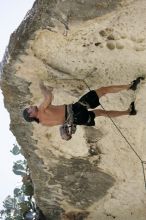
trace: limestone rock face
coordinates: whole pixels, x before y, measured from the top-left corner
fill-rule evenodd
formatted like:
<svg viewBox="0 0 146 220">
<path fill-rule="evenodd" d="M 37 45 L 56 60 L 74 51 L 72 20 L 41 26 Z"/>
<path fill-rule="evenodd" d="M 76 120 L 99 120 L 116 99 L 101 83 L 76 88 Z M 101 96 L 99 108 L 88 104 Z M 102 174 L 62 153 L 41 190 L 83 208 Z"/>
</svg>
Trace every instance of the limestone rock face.
<svg viewBox="0 0 146 220">
<path fill-rule="evenodd" d="M 143 172 L 146 168 L 142 161 L 146 161 L 146 122 L 146 86 L 145 79 L 135 93 L 130 90 L 107 95 L 100 100 L 105 109 L 121 110 L 128 109 L 130 102 L 135 100 L 138 115 L 134 116 L 125 116 L 112 119 L 130 143 L 133 149 L 132 150 L 128 144 L 108 117 L 97 117 L 95 127 L 78 126 L 76 133 L 70 141 L 66 142 L 60 138 L 58 126 L 52 127 L 46 127 L 33 123 L 27 123 L 23 120 L 22 111 L 26 106 L 39 104 L 43 98 L 39 88 L 39 81 L 43 80 L 45 84 L 54 88 L 54 104 L 58 105 L 64 103 L 68 104 L 77 101 L 79 97 L 90 89 L 94 89 L 104 86 L 119 84 L 128 84 L 139 75 L 146 76 L 146 0 L 140 0 L 48 0 L 37 0 L 18 28 L 11 36 L 8 48 L 1 66 L 2 70 L 1 85 L 3 91 L 5 105 L 9 112 L 11 120 L 10 129 L 16 137 L 31 170 L 31 175 L 34 186 L 36 202 L 47 217 L 52 220 L 69 219 L 105 220 L 109 219 L 128 220 L 144 220 L 146 215 L 146 192 L 144 187 Z"/>
</svg>

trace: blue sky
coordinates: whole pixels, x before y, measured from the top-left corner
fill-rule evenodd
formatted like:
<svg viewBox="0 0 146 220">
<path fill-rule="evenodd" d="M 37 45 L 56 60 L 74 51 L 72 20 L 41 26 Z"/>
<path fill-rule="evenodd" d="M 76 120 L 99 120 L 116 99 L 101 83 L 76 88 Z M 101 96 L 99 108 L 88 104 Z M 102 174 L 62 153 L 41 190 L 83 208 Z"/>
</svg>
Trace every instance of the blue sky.
<svg viewBox="0 0 146 220">
<path fill-rule="evenodd" d="M 16 140 L 15 138 L 10 131 L 9 128 L 10 121 L 8 112 L 7 111 L 4 107 L 3 101 L 3 97 L 0 89 L 0 156 L 0 187 L 0 210 L 2 207 L 2 202 L 6 197 L 8 195 L 12 194 L 15 187 L 21 185 L 21 179 L 16 176 L 12 171 L 13 162 L 19 159 L 19 157 L 17 156 L 13 156 L 11 152 L 9 151 L 13 148 L 13 144 L 16 144 Z M 1 29 L 0 38 L 0 61 L 1 61 L 4 54 L 5 49 L 8 44 L 10 36 L 10 35 L 19 25 L 25 16 L 28 10 L 32 7 L 34 0 L 1 0 L 0 3 L 0 31 Z"/>
</svg>

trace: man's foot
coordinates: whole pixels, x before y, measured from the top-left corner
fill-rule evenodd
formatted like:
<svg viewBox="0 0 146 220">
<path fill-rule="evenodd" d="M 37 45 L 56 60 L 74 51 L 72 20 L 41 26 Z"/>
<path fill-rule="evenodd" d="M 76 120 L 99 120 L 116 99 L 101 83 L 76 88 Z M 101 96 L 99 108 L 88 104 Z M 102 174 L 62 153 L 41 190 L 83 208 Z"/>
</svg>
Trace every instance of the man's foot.
<svg viewBox="0 0 146 220">
<path fill-rule="evenodd" d="M 134 79 L 131 83 L 131 85 L 129 89 L 130 89 L 134 91 L 137 89 L 137 85 L 139 84 L 141 80 L 144 80 L 144 77 L 140 76 L 142 77 L 137 77 L 135 81 Z"/>
<path fill-rule="evenodd" d="M 129 111 L 129 115 L 136 115 L 137 113 L 136 109 L 135 108 L 135 103 L 133 101 L 130 105 Z"/>
</svg>

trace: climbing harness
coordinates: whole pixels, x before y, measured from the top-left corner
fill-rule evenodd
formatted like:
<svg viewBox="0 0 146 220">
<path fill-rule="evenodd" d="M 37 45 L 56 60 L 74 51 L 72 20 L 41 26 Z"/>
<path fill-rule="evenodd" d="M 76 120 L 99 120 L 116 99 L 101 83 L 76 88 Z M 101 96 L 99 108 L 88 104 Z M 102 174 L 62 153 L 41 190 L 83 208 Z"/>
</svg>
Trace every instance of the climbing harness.
<svg viewBox="0 0 146 220">
<path fill-rule="evenodd" d="M 67 141 L 71 139 L 72 137 L 72 133 L 73 135 L 76 131 L 76 125 L 72 122 L 74 121 L 72 108 L 72 104 L 67 105 L 65 106 L 66 110 L 65 109 L 66 115 L 66 119 L 65 123 L 61 126 L 60 127 L 60 134 L 62 138 L 63 139 Z"/>
</svg>

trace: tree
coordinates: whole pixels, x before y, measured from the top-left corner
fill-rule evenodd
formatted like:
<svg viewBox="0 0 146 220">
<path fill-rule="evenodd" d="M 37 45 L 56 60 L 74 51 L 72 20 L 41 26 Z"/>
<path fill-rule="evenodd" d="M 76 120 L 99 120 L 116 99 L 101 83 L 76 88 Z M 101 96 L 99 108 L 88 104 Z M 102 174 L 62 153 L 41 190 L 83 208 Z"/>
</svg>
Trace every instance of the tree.
<svg viewBox="0 0 146 220">
<path fill-rule="evenodd" d="M 19 189 L 17 186 L 14 190 L 14 197 L 8 196 L 6 198 L 3 203 L 3 210 L 0 210 L 0 219 L 11 220 L 39 220 L 43 219 L 44 220 L 46 218 L 41 218 L 42 214 L 41 210 L 37 207 L 35 201 L 33 197 L 34 192 L 33 183 L 31 178 L 30 171 L 27 165 L 27 161 L 25 160 L 17 160 L 13 165 L 13 172 L 17 175 L 21 175 L 22 177 L 22 185 Z M 14 145 L 13 149 L 10 151 L 14 154 L 12 155 L 17 155 L 21 153 L 20 148 L 16 145 Z"/>
</svg>

